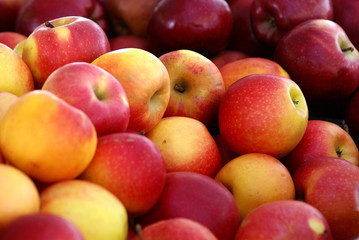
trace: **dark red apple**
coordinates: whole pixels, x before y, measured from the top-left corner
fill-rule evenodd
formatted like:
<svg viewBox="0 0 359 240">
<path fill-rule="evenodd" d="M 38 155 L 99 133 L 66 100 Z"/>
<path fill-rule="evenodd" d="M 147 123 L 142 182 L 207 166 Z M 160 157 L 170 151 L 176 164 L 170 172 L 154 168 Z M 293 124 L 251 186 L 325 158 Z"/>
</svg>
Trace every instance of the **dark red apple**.
<svg viewBox="0 0 359 240">
<path fill-rule="evenodd" d="M 258 39 L 269 46 L 274 47 L 278 44 L 279 40 L 295 26 L 307 20 L 314 19 L 326 19 L 333 20 L 333 8 L 331 0 L 314 0 L 310 1 L 306 0 L 254 0 L 251 9 L 251 17 L 253 29 Z"/>
<path fill-rule="evenodd" d="M 252 57 L 272 57 L 272 49 L 267 46 L 258 40 L 253 30 L 250 17 L 250 11 L 252 4 L 254 0 L 228 0 L 229 6 L 232 12 L 233 20 L 233 27 L 231 39 L 228 48 L 240 51 Z"/>
<path fill-rule="evenodd" d="M 137 48 L 142 49 L 148 51 L 150 51 L 149 47 L 149 43 L 147 39 L 147 38 L 140 37 L 133 35 L 119 35 L 121 36 L 116 36 L 109 39 L 111 50 L 115 50 L 125 48 Z"/>
<path fill-rule="evenodd" d="M 0 0 L 0 32 L 7 31 L 14 31 L 15 29 L 15 23 L 17 15 L 19 11 L 23 4 L 29 0 Z"/>
<path fill-rule="evenodd" d="M 207 56 L 212 56 L 226 48 L 230 38 L 233 22 L 231 11 L 226 1 L 222 0 L 180 0 L 161 0 L 154 9 L 148 25 L 148 37 L 152 51 L 157 55 L 161 55 L 167 52 L 180 49 L 186 49 L 196 51 Z"/>
<path fill-rule="evenodd" d="M 323 19 L 316 19 L 307 21 L 298 25 L 282 38 L 274 52 L 274 60 L 283 67 L 302 90 L 308 103 L 310 109 L 310 105 L 334 106 L 334 103 L 343 102 L 356 90 L 359 85 L 359 52 L 351 42 L 342 28 L 336 23 L 332 21 Z M 333 107 L 330 111 L 336 111 Z"/>
<path fill-rule="evenodd" d="M 359 89 L 356 90 L 356 91 L 349 100 L 345 110 L 345 116 L 344 114 L 345 121 L 348 126 L 348 130 L 350 135 L 355 139 L 359 139 Z"/>
<path fill-rule="evenodd" d="M 359 48 L 359 14 L 358 16 L 359 8 L 359 1 L 351 0 L 332 0 L 333 6 L 334 17 L 334 21 L 340 25 L 344 30 L 356 48 Z"/>
<path fill-rule="evenodd" d="M 80 16 L 84 17 L 89 18 L 99 24 L 102 29 L 107 33 L 108 31 L 108 25 L 105 12 L 103 6 L 96 0 L 28 0 L 22 7 L 19 12 L 16 20 L 15 27 L 16 32 L 21 33 L 25 35 L 30 35 L 34 29 L 38 26 L 42 24 L 46 21 L 52 20 L 56 18 L 67 16 Z"/>
<path fill-rule="evenodd" d="M 209 229 L 220 240 L 233 240 L 240 223 L 239 212 L 233 196 L 222 184 L 212 178 L 202 174 L 191 172 L 173 172 L 167 174 L 166 182 L 162 194 L 154 207 L 136 221 L 144 227 L 161 220 L 169 219 L 179 217 L 184 217 L 199 222 Z"/>
</svg>

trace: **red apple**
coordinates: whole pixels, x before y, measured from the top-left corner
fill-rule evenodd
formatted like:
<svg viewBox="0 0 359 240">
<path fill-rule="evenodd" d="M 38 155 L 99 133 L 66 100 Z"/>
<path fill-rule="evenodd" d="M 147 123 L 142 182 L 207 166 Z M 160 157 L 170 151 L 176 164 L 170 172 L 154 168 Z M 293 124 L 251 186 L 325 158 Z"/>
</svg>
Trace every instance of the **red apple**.
<svg viewBox="0 0 359 240">
<path fill-rule="evenodd" d="M 17 15 L 21 8 L 28 0 L 10 0 L 12 1 L 6 0 L 0 0 L 0 32 L 7 31 L 15 31 L 15 24 Z"/>
<path fill-rule="evenodd" d="M 243 52 L 252 57 L 272 57 L 272 49 L 264 44 L 265 43 L 260 42 L 254 32 L 251 21 L 250 12 L 252 4 L 254 0 L 227 0 L 232 13 L 233 19 L 233 27 L 229 45 L 228 48 Z"/>
<path fill-rule="evenodd" d="M 168 219 L 156 222 L 145 227 L 141 232 L 141 238 L 137 236 L 132 240 L 138 240 L 142 239 L 147 240 L 181 240 L 185 239 L 198 240 L 218 240 L 209 229 L 203 225 L 193 220 L 188 219 L 179 217 L 180 218 L 176 218 Z"/>
<path fill-rule="evenodd" d="M 105 33 L 99 25 L 90 19 L 78 16 L 69 16 L 55 19 L 42 24 L 33 31 L 26 41 L 23 48 L 22 58 L 28 65 L 33 75 L 37 88 L 41 88 L 48 76 L 56 69 L 70 62 L 91 62 L 101 55 L 110 51 L 110 46 L 109 41 Z"/>
<path fill-rule="evenodd" d="M 112 32 L 116 35 L 122 35 L 129 34 L 140 37 L 146 37 L 147 33 L 147 26 L 153 10 L 160 0 L 138 0 L 134 1 L 122 0 L 102 0 L 110 23 Z"/>
<path fill-rule="evenodd" d="M 285 36 L 281 40 L 274 52 L 274 60 L 282 66 L 303 91 L 311 110 L 311 105 L 319 105 L 324 106 L 345 100 L 356 90 L 359 85 L 359 53 L 350 41 L 341 27 L 333 21 L 320 19 L 310 20 L 298 25 Z M 332 112 L 337 110 L 331 108 Z"/>
<path fill-rule="evenodd" d="M 79 16 L 83 17 L 88 18 L 94 21 L 107 33 L 108 29 L 108 25 L 105 12 L 103 6 L 96 0 L 75 0 L 77 1 L 69 0 L 27 0 L 25 4 L 21 8 L 17 16 L 15 27 L 15 31 L 19 33 L 23 34 L 27 36 L 31 34 L 35 28 L 47 21 L 62 17 L 71 16 Z"/>
<path fill-rule="evenodd" d="M 332 0 L 334 16 L 334 21 L 340 25 L 344 30 L 356 48 L 359 48 L 359 34 L 357 30 L 359 27 L 359 17 L 357 13 L 359 10 L 359 3 L 358 1 L 348 0 Z"/>
<path fill-rule="evenodd" d="M 53 93 L 71 105 L 83 111 L 90 118 L 96 129 L 97 136 L 118 132 L 124 132 L 127 128 L 129 122 L 130 112 L 126 93 L 121 84 L 115 77 L 101 68 L 89 63 L 83 62 L 73 62 L 65 65 L 52 72 L 43 85 L 42 89 Z"/>
<path fill-rule="evenodd" d="M 2 43 L 8 46 L 9 48 L 14 49 L 16 46 L 18 44 L 22 41 L 28 38 L 24 35 L 16 32 L 0 32 L 0 43 Z"/>
<path fill-rule="evenodd" d="M 307 162 L 315 160 L 319 157 L 335 157 L 344 159 L 356 165 L 359 165 L 359 154 L 358 149 L 352 137 L 345 130 L 335 123 L 323 120 L 309 120 L 307 126 L 305 133 L 299 144 L 285 157 L 281 160 L 293 174 L 299 166 Z"/>
<path fill-rule="evenodd" d="M 331 0 L 316 0 L 312 1 L 302 0 L 254 0 L 251 9 L 251 18 L 253 29 L 259 40 L 272 47 L 276 46 L 281 38 L 297 25 L 305 21 L 312 19 L 326 19 L 333 20 L 333 8 Z"/>
<path fill-rule="evenodd" d="M 56 215 L 45 213 L 32 213 L 17 218 L 8 225 L 5 229 L 2 235 L 1 240 L 22 240 L 26 239 L 37 240 L 65 240 L 83 240 L 85 239 L 82 234 L 79 230 L 73 223 L 66 219 Z"/>
<path fill-rule="evenodd" d="M 221 73 L 213 62 L 203 55 L 191 50 L 182 49 L 169 52 L 159 57 L 169 73 L 170 81 L 170 99 L 164 115 L 165 117 L 174 116 L 179 116 L 190 117 L 198 120 L 207 126 L 213 125 L 217 120 L 219 103 L 225 92 L 225 87 Z"/>
<path fill-rule="evenodd" d="M 143 50 L 150 51 L 148 39 L 146 38 L 136 36 L 132 35 L 119 35 L 121 36 L 116 36 L 109 39 L 110 45 L 112 51 L 115 50 L 126 48 L 138 48 Z"/>
<path fill-rule="evenodd" d="M 215 141 L 222 158 L 222 162 L 221 166 L 224 166 L 226 163 L 235 158 L 239 156 L 238 155 L 232 151 L 228 145 L 224 140 L 220 133 L 215 134 L 213 137 Z"/>
<path fill-rule="evenodd" d="M 262 239 L 269 240 L 284 240 L 288 239 L 293 240 L 313 239 L 320 240 L 332 240 L 333 238 L 327 220 L 319 210 L 307 203 L 295 200 L 281 200 L 263 204 L 254 210 L 243 220 L 234 240 L 258 240 Z"/>
<path fill-rule="evenodd" d="M 299 167 L 293 175 L 293 179 L 296 187 L 298 198 L 302 198 L 308 203 L 318 209 L 328 221 L 334 239 L 344 240 L 355 239 L 359 234 L 359 213 L 358 209 L 359 203 L 358 199 L 359 193 L 359 167 L 349 162 L 342 159 L 330 157 L 319 157 L 314 161 L 308 162 Z"/>
<path fill-rule="evenodd" d="M 231 85 L 227 90 L 220 104 L 218 121 L 220 133 L 223 138 L 234 152 L 239 155 L 252 152 L 263 153 L 279 158 L 283 157 L 291 151 L 300 141 L 306 129 L 308 118 L 308 110 L 305 98 L 301 90 L 296 83 L 288 78 L 280 76 L 267 74 L 254 74 L 242 78 Z"/>
<path fill-rule="evenodd" d="M 146 136 L 157 145 L 163 155 L 166 166 L 167 172 L 186 171 L 195 172 L 214 177 L 221 166 L 221 156 L 217 146 L 212 136 L 204 124 L 197 120 L 189 117 L 184 117 L 175 116 L 162 118 L 160 122 L 152 129 L 146 133 Z"/>
<path fill-rule="evenodd" d="M 234 199 L 231 193 L 221 184 L 212 178 L 199 173 L 187 172 L 175 172 L 167 174 L 165 186 L 160 198 L 154 207 L 148 213 L 135 220 L 144 227 L 159 221 L 179 217 L 187 218 L 198 222 L 206 227 L 220 240 L 229 240 L 233 239 L 238 228 L 240 222 L 238 210 Z"/>
<path fill-rule="evenodd" d="M 146 132 L 153 128 L 162 118 L 164 114 L 168 104 L 170 96 L 170 81 L 168 72 L 162 62 L 154 55 L 147 51 L 136 48 L 126 48 L 112 51 L 102 55 L 91 63 L 100 67 L 107 71 L 115 77 L 121 83 L 124 88 L 129 101 L 130 111 L 130 120 L 128 128 L 138 132 Z"/>
<path fill-rule="evenodd" d="M 154 9 L 149 22 L 147 36 L 149 40 L 152 51 L 156 54 L 161 55 L 170 51 L 181 49 L 188 49 L 198 52 L 207 56 L 212 56 L 223 50 L 227 47 L 231 34 L 233 22 L 231 11 L 226 1 L 222 0 L 198 0 L 194 2 L 191 0 L 184 0 L 180 1 L 174 0 L 163 0 L 158 3 Z"/>
<path fill-rule="evenodd" d="M 217 67 L 219 69 L 223 66 L 228 63 L 248 57 L 248 55 L 242 52 L 234 50 L 223 50 L 216 55 L 210 59 Z"/>
<path fill-rule="evenodd" d="M 90 164 L 81 175 L 82 179 L 96 183 L 104 187 L 114 194 L 122 203 L 131 217 L 142 215 L 146 212 L 151 209 L 161 195 L 165 183 L 166 175 L 166 169 L 163 157 L 158 147 L 151 141 L 143 135 L 132 133 L 116 133 L 107 135 L 99 138 L 95 155 Z"/>
</svg>

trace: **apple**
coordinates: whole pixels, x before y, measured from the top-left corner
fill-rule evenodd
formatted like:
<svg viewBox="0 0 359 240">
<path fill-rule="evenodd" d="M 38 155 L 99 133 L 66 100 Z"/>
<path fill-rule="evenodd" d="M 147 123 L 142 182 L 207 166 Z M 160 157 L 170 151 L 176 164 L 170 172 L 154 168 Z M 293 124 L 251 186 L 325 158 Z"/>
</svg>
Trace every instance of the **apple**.
<svg viewBox="0 0 359 240">
<path fill-rule="evenodd" d="M 250 12 L 253 29 L 258 39 L 271 47 L 276 47 L 282 37 L 288 33 L 292 29 L 299 24 L 308 20 L 315 19 L 324 19 L 333 20 L 333 6 L 331 0 L 317 0 L 313 1 L 301 0 L 294 0 L 290 1 L 284 0 L 254 0 Z"/>
<path fill-rule="evenodd" d="M 359 35 L 357 31 L 357 30 L 359 26 L 359 19 L 357 15 L 357 14 L 359 7 L 359 3 L 358 1 L 346 0 L 332 0 L 334 16 L 334 21 L 340 25 L 344 30 L 353 44 L 356 48 L 359 48 Z"/>
<path fill-rule="evenodd" d="M 116 35 L 123 35 L 128 34 L 133 35 L 139 37 L 146 37 L 148 24 L 150 18 L 153 10 L 160 0 L 138 0 L 134 1 L 122 0 L 102 0 L 110 23 L 112 32 Z"/>
<path fill-rule="evenodd" d="M 229 6 L 231 10 L 233 18 L 233 27 L 228 48 L 242 52 L 246 54 L 251 57 L 260 57 L 271 58 L 273 50 L 258 39 L 254 32 L 251 21 L 251 7 L 254 0 L 227 0 Z"/>
<path fill-rule="evenodd" d="M 65 218 L 74 224 L 80 231 L 86 240 L 95 240 L 99 239 L 114 240 L 125 240 L 127 236 L 128 226 L 128 218 L 126 210 L 122 203 L 110 192 L 102 186 L 83 180 L 73 179 L 54 183 L 44 190 L 40 195 L 40 212 L 53 214 Z"/>
<path fill-rule="evenodd" d="M 4 157 L 8 162 L 21 170 L 31 177 L 42 182 L 53 182 L 77 177 L 85 169 L 92 159 L 95 153 L 97 141 L 96 131 L 91 121 L 84 112 L 72 106 L 48 91 L 38 90 L 34 90 L 22 96 L 11 106 L 3 117 L 0 126 L 0 145 L 1 151 Z"/>
<path fill-rule="evenodd" d="M 359 54 L 357 50 L 351 42 L 342 28 L 336 23 L 332 21 L 323 19 L 316 19 L 314 20 L 309 20 L 298 25 L 285 36 L 282 39 L 276 48 L 274 54 L 274 60 L 284 68 L 303 91 L 310 109 L 312 105 L 326 106 L 330 106 L 334 103 L 341 102 L 348 98 L 359 86 Z M 331 111 L 337 111 L 332 106 Z M 343 104 L 338 107 L 342 108 Z"/>
<path fill-rule="evenodd" d="M 112 37 L 109 39 L 110 46 L 112 51 L 115 50 L 126 48 L 138 48 L 143 50 L 150 51 L 149 44 L 147 38 L 135 36 L 133 35 L 122 35 L 118 36 Z"/>
<path fill-rule="evenodd" d="M 269 155 L 260 153 L 247 153 L 249 154 L 244 154 L 231 160 L 220 169 L 215 178 L 218 181 L 228 188 L 235 198 L 240 215 L 240 218 L 243 219 L 256 208 L 267 202 L 282 200 L 293 200 L 295 197 L 295 187 L 291 175 L 285 166 L 277 159 Z"/>
<path fill-rule="evenodd" d="M 97 136 L 118 132 L 124 132 L 127 128 L 129 122 L 130 112 L 127 96 L 120 82 L 112 75 L 101 68 L 90 63 L 84 62 L 72 62 L 60 67 L 50 74 L 41 89 L 51 92 L 71 105 L 83 111 L 90 118 L 96 129 Z"/>
<path fill-rule="evenodd" d="M 4 91 L 0 91 L 0 122 L 5 114 L 12 105 L 18 98 L 19 97 L 9 92 Z"/>
<path fill-rule="evenodd" d="M 10 0 L 12 1 L 6 0 L 0 0 L 0 32 L 7 31 L 15 31 L 15 24 L 17 15 L 21 8 L 28 0 Z"/>
<path fill-rule="evenodd" d="M 358 149 L 353 139 L 348 132 L 335 123 L 324 120 L 309 120 L 304 135 L 298 145 L 286 156 L 281 160 L 292 173 L 294 173 L 298 167 L 307 162 L 315 160 L 319 157 L 332 157 L 344 159 L 356 165 L 359 165 L 359 154 Z"/>
<path fill-rule="evenodd" d="M 131 217 L 142 215 L 151 209 L 161 195 L 165 183 L 166 175 L 166 168 L 164 160 L 160 150 L 154 143 L 144 136 L 136 133 L 114 133 L 99 137 L 96 152 L 91 162 L 81 175 L 81 179 L 96 183 L 104 187 L 114 194 L 122 203 Z"/>
<path fill-rule="evenodd" d="M 253 74 L 271 74 L 285 77 L 290 78 L 289 74 L 277 63 L 274 61 L 266 58 L 256 57 L 248 57 L 248 58 L 237 60 L 224 65 L 219 69 L 222 75 L 224 84 L 226 89 L 236 81 L 246 76 Z"/>
<path fill-rule="evenodd" d="M 0 32 L 0 43 L 4 44 L 10 48 L 13 49 L 15 48 L 17 44 L 26 39 L 28 38 L 24 35 L 16 32 L 12 32 L 8 31 L 9 32 Z"/>
<path fill-rule="evenodd" d="M 55 240 L 85 240 L 82 234 L 76 226 L 71 222 L 66 219 L 56 215 L 44 213 L 34 213 L 21 216 L 17 218 L 8 225 L 5 229 L 1 237 L 2 240 L 22 240 L 26 239 L 39 240 L 46 240 L 50 239 Z"/>
<path fill-rule="evenodd" d="M 268 74 L 254 74 L 242 78 L 231 85 L 227 90 L 220 104 L 218 121 L 220 134 L 234 152 L 239 155 L 252 152 L 263 153 L 273 156 L 279 159 L 288 154 L 300 141 L 304 134 L 308 120 L 308 109 L 305 98 L 301 90 L 295 82 L 288 78 L 280 76 Z"/>
<path fill-rule="evenodd" d="M 196 221 L 206 227 L 220 240 L 228 240 L 233 239 L 240 223 L 239 213 L 233 196 L 224 186 L 212 178 L 202 174 L 191 172 L 173 172 L 167 174 L 165 186 L 160 198 L 152 209 L 144 215 L 134 221 L 140 224 L 143 228 L 159 221 L 181 217 Z"/>
<path fill-rule="evenodd" d="M 22 55 L 24 44 L 25 46 L 26 39 L 21 41 L 13 48 L 13 50 L 22 60 Z"/>
<path fill-rule="evenodd" d="M 354 139 L 358 139 L 359 135 L 359 90 L 357 89 L 352 95 L 349 100 L 348 103 L 345 108 L 344 115 L 345 123 L 347 124 L 349 133 L 353 138 Z"/>
<path fill-rule="evenodd" d="M 194 118 L 177 116 L 171 117 L 164 117 L 153 129 L 146 133 L 146 135 L 160 150 L 163 156 L 167 171 L 168 172 L 184 171 L 197 172 L 212 177 L 216 174 L 221 166 L 221 156 L 215 141 L 210 133 L 204 124 Z"/>
<path fill-rule="evenodd" d="M 334 239 L 355 239 L 359 234 L 359 214 L 358 207 L 359 185 L 359 167 L 345 160 L 333 157 L 319 157 L 314 161 L 309 161 L 300 166 L 293 175 L 293 179 L 296 187 L 298 198 L 302 198 L 307 203 L 318 209 L 328 221 Z"/>
<path fill-rule="evenodd" d="M 210 59 L 217 67 L 219 69 L 224 65 L 231 62 L 245 58 L 249 57 L 248 55 L 242 52 L 234 50 L 223 50 L 216 55 Z"/>
<path fill-rule="evenodd" d="M 222 167 L 231 160 L 239 156 L 231 150 L 229 146 L 224 140 L 220 133 L 215 133 L 217 134 L 214 134 L 213 138 L 215 141 L 221 156 L 222 160 L 222 162 L 221 167 Z"/>
<path fill-rule="evenodd" d="M 40 200 L 39 193 L 33 181 L 30 177 L 20 170 L 10 165 L 4 164 L 0 164 L 0 191 L 2 196 L 0 199 L 0 231 L 7 227 L 13 221 L 17 218 L 24 215 L 38 212 L 40 207 Z"/>
<path fill-rule="evenodd" d="M 5 91 L 13 94 L 17 96 L 20 96 L 34 89 L 34 83 L 32 75 L 30 70 L 26 63 L 10 48 L 4 44 L 0 43 L 0 91 Z"/>
<path fill-rule="evenodd" d="M 36 28 L 28 37 L 23 47 L 22 58 L 29 67 L 34 78 L 36 88 L 41 88 L 48 76 L 56 69 L 70 62 L 91 62 L 101 55 L 110 51 L 110 46 L 109 41 L 105 33 L 99 25 L 90 19 L 78 16 L 68 16 L 45 22 Z"/>
<path fill-rule="evenodd" d="M 327 220 L 319 210 L 307 203 L 295 200 L 280 200 L 266 203 L 253 210 L 243 221 L 236 235 L 235 240 L 243 240 L 241 239 L 254 240 L 262 239 L 271 240 L 282 240 L 289 239 L 294 240 L 311 239 L 332 240 L 333 238 Z"/>
<path fill-rule="evenodd" d="M 219 70 L 213 62 L 203 55 L 191 50 L 183 49 L 169 52 L 162 55 L 159 58 L 167 69 L 170 79 L 170 99 L 164 117 L 175 116 L 181 116 L 190 117 L 199 120 L 207 126 L 213 125 L 217 120 L 219 103 L 225 92 L 225 89 L 222 76 Z"/>
<path fill-rule="evenodd" d="M 94 21 L 107 33 L 109 29 L 107 18 L 104 7 L 96 0 L 78 0 L 74 1 L 70 0 L 27 0 L 23 5 L 19 11 L 15 23 L 15 31 L 19 33 L 23 34 L 27 36 L 31 34 L 37 27 L 45 22 L 58 18 L 70 16 L 79 16 L 83 17 L 88 18 Z"/>
<path fill-rule="evenodd" d="M 232 30 L 233 20 L 231 12 L 227 2 L 223 0 L 197 0 L 195 3 L 191 0 L 184 0 L 180 1 L 174 0 L 164 0 L 159 2 L 153 10 L 148 25 L 147 37 L 150 43 L 151 50 L 157 55 L 162 55 L 168 52 L 181 49 L 185 49 L 192 50 L 205 55 L 207 57 L 211 57 L 218 53 L 226 48 L 229 42 Z"/>
<path fill-rule="evenodd" d="M 114 76 L 121 84 L 125 90 L 129 102 L 130 110 L 130 118 L 128 128 L 138 132 L 146 132 L 153 128 L 162 118 L 167 107 L 170 97 L 170 80 L 168 72 L 165 66 L 156 56 L 149 52 L 138 48 L 126 48 L 108 52 L 100 56 L 91 63 L 102 68 Z"/>
<path fill-rule="evenodd" d="M 193 220 L 179 217 L 177 218 L 168 219 L 156 222 L 144 228 L 141 232 L 141 238 L 138 236 L 134 237 L 133 240 L 138 240 L 142 239 L 151 240 L 181 240 L 185 239 L 198 240 L 218 240 L 209 229 L 203 225 Z"/>
</svg>

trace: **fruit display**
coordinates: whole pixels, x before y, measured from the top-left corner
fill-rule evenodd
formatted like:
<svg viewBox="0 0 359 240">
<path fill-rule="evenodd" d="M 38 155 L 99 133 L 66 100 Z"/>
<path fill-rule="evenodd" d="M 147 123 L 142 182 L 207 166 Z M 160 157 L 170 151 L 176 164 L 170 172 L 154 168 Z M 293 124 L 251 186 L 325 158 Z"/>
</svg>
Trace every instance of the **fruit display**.
<svg viewBox="0 0 359 240">
<path fill-rule="evenodd" d="M 76 240 L 317 240 L 353 240 L 359 238 L 359 36 L 359 4 L 352 0 L 137 0 L 0 0 L 0 240 L 30 239 L 35 240 L 61 239 Z"/>
</svg>

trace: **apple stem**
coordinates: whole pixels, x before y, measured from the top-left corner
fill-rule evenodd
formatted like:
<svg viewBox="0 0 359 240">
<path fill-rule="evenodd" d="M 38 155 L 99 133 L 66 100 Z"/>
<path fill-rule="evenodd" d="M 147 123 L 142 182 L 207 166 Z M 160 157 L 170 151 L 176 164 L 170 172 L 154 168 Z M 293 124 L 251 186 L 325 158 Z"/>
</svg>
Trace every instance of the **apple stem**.
<svg viewBox="0 0 359 240">
<path fill-rule="evenodd" d="M 336 153 L 339 158 L 341 158 L 342 154 L 342 150 L 338 147 L 336 149 Z"/>
<path fill-rule="evenodd" d="M 354 50 L 355 49 L 351 46 L 343 49 L 342 50 L 343 52 L 347 52 L 348 51 L 353 52 Z"/>
<path fill-rule="evenodd" d="M 55 26 L 49 22 L 47 20 L 45 23 L 45 26 L 51 28 L 55 28 Z"/>
<path fill-rule="evenodd" d="M 181 93 L 183 93 L 185 90 L 185 88 L 179 84 L 177 82 L 174 87 L 174 89 Z"/>
<path fill-rule="evenodd" d="M 135 227 L 135 232 L 137 235 L 139 240 L 143 240 L 142 235 L 141 233 L 142 229 L 140 224 L 136 224 Z"/>
</svg>

